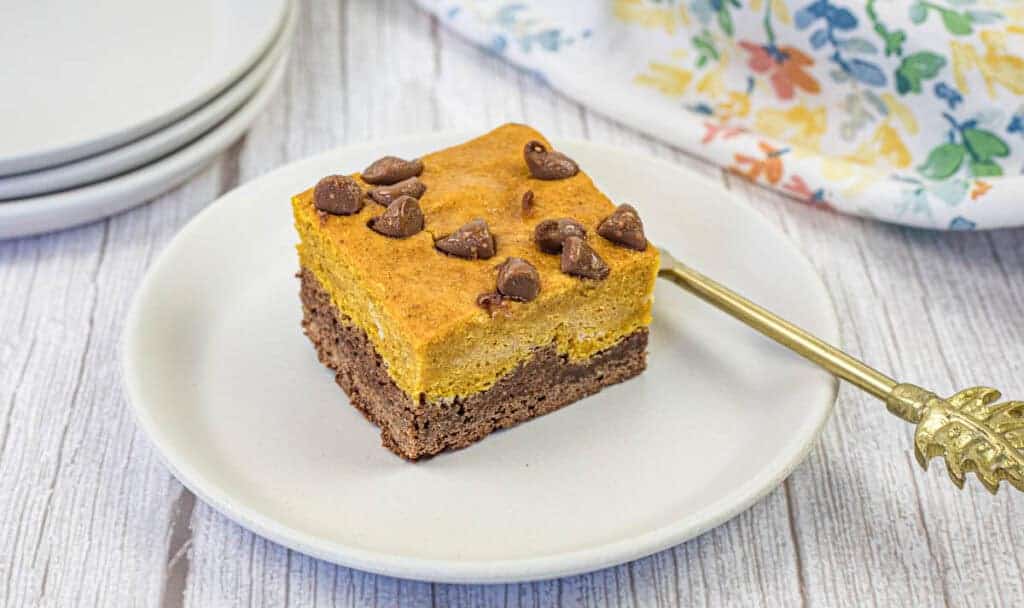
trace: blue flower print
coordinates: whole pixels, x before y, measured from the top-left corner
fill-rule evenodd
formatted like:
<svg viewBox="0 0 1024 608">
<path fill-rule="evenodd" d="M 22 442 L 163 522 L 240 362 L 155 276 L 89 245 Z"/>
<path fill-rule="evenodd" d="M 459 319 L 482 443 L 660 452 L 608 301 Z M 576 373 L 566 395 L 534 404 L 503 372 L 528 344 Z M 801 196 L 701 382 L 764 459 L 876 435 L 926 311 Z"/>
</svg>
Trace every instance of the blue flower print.
<svg viewBox="0 0 1024 608">
<path fill-rule="evenodd" d="M 963 96 L 954 88 L 943 82 L 939 82 L 934 87 L 934 94 L 940 99 L 944 100 L 948 103 L 950 110 L 955 109 L 957 105 L 963 101 Z"/>
</svg>

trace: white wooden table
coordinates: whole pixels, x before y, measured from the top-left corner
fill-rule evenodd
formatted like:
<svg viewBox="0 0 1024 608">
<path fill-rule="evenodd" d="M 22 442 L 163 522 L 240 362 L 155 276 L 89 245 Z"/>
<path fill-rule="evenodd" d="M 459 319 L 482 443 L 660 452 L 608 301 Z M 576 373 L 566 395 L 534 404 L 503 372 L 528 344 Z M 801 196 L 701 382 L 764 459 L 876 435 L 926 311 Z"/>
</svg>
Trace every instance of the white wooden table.
<svg viewBox="0 0 1024 608">
<path fill-rule="evenodd" d="M 135 426 L 120 387 L 116 351 L 126 306 L 153 257 L 194 214 L 227 190 L 283 164 L 350 142 L 440 129 L 483 130 L 506 121 L 530 122 L 548 134 L 597 140 L 663 157 L 717 177 L 787 233 L 806 252 L 826 282 L 840 314 L 845 347 L 893 374 L 946 393 L 980 382 L 997 387 L 1010 397 L 1024 398 L 1024 231 L 942 234 L 892 227 L 812 209 L 741 181 L 587 110 L 458 38 L 404 0 L 335 2 L 305 1 L 290 74 L 277 98 L 250 132 L 206 171 L 147 206 L 85 227 L 36 238 L 0 242 L 0 606 L 567 606 L 784 605 L 1019 606 L 1024 604 L 1024 495 L 1005 489 L 993 499 L 976 484 L 956 492 L 940 466 L 921 472 L 909 451 L 911 430 L 866 396 L 844 386 L 821 442 L 785 484 L 738 518 L 690 542 L 620 567 L 560 580 L 505 586 L 462 586 L 403 581 L 342 568 L 292 552 L 250 533 L 197 500 L 172 477 Z"/>
</svg>

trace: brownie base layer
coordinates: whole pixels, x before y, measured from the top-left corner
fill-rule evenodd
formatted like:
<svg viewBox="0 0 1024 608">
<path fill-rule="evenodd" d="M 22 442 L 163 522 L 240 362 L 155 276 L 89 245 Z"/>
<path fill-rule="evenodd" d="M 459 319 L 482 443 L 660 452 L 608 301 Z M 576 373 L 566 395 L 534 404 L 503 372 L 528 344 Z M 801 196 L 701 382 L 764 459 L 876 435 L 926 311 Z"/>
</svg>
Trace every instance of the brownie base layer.
<svg viewBox="0 0 1024 608">
<path fill-rule="evenodd" d="M 381 429 L 383 445 L 406 459 L 413 460 L 451 449 L 466 447 L 493 432 L 556 410 L 608 386 L 636 376 L 645 369 L 648 331 L 641 329 L 627 336 L 611 347 L 582 362 L 572 363 L 552 346 L 536 350 L 534 355 L 485 391 L 441 402 L 427 402 L 421 394 L 417 403 L 395 384 L 386 371 L 385 364 L 364 332 L 337 311 L 326 292 L 312 273 L 303 268 L 300 273 L 304 331 L 315 346 L 319 360 L 336 373 L 336 381 L 348 395 L 352 404 Z"/>
</svg>

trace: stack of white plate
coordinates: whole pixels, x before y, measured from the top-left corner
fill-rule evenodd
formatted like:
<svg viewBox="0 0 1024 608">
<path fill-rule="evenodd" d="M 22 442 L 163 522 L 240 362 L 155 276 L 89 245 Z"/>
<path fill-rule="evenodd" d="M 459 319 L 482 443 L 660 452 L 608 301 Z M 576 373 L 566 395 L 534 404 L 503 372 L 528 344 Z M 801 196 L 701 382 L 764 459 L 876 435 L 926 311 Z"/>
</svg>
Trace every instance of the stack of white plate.
<svg viewBox="0 0 1024 608">
<path fill-rule="evenodd" d="M 241 136 L 266 105 L 283 77 L 297 12 L 290 0 L 179 0 L 162 3 L 110 0 L 101 3 L 36 0 L 6 6 L 0 25 L 0 119 L 0 238 L 29 235 L 90 222 L 150 200 L 190 177 Z"/>
</svg>

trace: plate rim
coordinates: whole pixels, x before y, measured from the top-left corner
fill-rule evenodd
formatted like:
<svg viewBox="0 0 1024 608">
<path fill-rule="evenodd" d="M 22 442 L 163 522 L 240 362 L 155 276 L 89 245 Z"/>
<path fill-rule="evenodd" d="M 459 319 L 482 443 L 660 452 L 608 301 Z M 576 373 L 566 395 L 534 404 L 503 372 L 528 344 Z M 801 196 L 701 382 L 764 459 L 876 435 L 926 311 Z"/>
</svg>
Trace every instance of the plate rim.
<svg viewBox="0 0 1024 608">
<path fill-rule="evenodd" d="M 287 20 L 290 6 L 295 0 L 267 0 L 278 2 L 272 24 L 243 60 L 211 82 L 194 97 L 173 107 L 167 107 L 134 124 L 118 128 L 114 131 L 75 143 L 65 143 L 60 145 L 34 149 L 28 154 L 0 156 L 0 175 L 12 175 L 49 168 L 108 151 L 116 147 L 152 133 L 171 124 L 205 104 L 233 85 L 249 70 L 258 63 L 282 32 Z"/>
<path fill-rule="evenodd" d="M 71 228 L 96 221 L 147 203 L 183 182 L 205 166 L 213 156 L 221 152 L 248 130 L 270 102 L 285 79 L 290 58 L 290 44 L 254 93 L 233 112 L 211 129 L 179 148 L 149 163 L 103 180 L 58 192 L 4 201 L 0 201 L 0 240 L 24 237 Z M 67 213 L 74 214 L 69 220 Z"/>
<path fill-rule="evenodd" d="M 286 11 L 284 24 L 269 46 L 241 76 L 204 103 L 196 107 L 178 120 L 115 147 L 57 165 L 44 167 L 25 172 L 0 176 L 0 204 L 56 194 L 102 182 L 143 167 L 179 150 L 218 126 L 248 102 L 268 79 L 281 58 L 288 52 L 297 24 L 297 8 L 292 0 L 285 0 Z M 65 177 L 69 169 L 76 175 Z"/>
<path fill-rule="evenodd" d="M 700 510 L 688 514 L 684 523 L 674 522 L 637 535 L 588 548 L 539 557 L 484 561 L 406 557 L 343 545 L 295 529 L 240 504 L 187 461 L 172 462 L 169 455 L 176 454 L 150 414 L 133 396 L 141 393 L 137 352 L 144 301 L 166 267 L 173 264 L 174 246 L 227 200 L 245 196 L 246 189 L 306 164 L 315 164 L 343 152 L 371 151 L 386 146 L 429 144 L 434 139 L 455 140 L 472 138 L 474 133 L 462 131 L 443 131 L 407 135 L 344 145 L 289 163 L 222 194 L 185 224 L 151 263 L 132 298 L 118 346 L 121 384 L 129 408 L 157 455 L 179 482 L 216 510 L 256 534 L 288 548 L 336 564 L 377 574 L 415 580 L 464 584 L 509 583 L 545 580 L 589 572 L 639 559 L 680 544 L 722 524 L 746 510 L 781 484 L 805 459 L 820 437 L 835 407 L 840 381 L 834 376 L 830 376 L 828 398 L 806 439 L 793 454 L 773 454 L 772 470 L 758 476 Z M 822 277 L 793 241 L 762 215 L 749 208 L 744 210 L 756 225 L 775 234 L 781 246 L 791 251 L 809 271 L 825 300 L 828 328 L 820 334 L 827 342 L 841 343 L 840 322 L 834 301 Z M 715 185 L 713 181 L 688 167 L 635 150 L 604 143 L 558 136 L 549 138 L 560 147 L 584 146 L 631 156 Z M 723 189 L 730 205 L 745 207 L 735 194 Z"/>
</svg>

